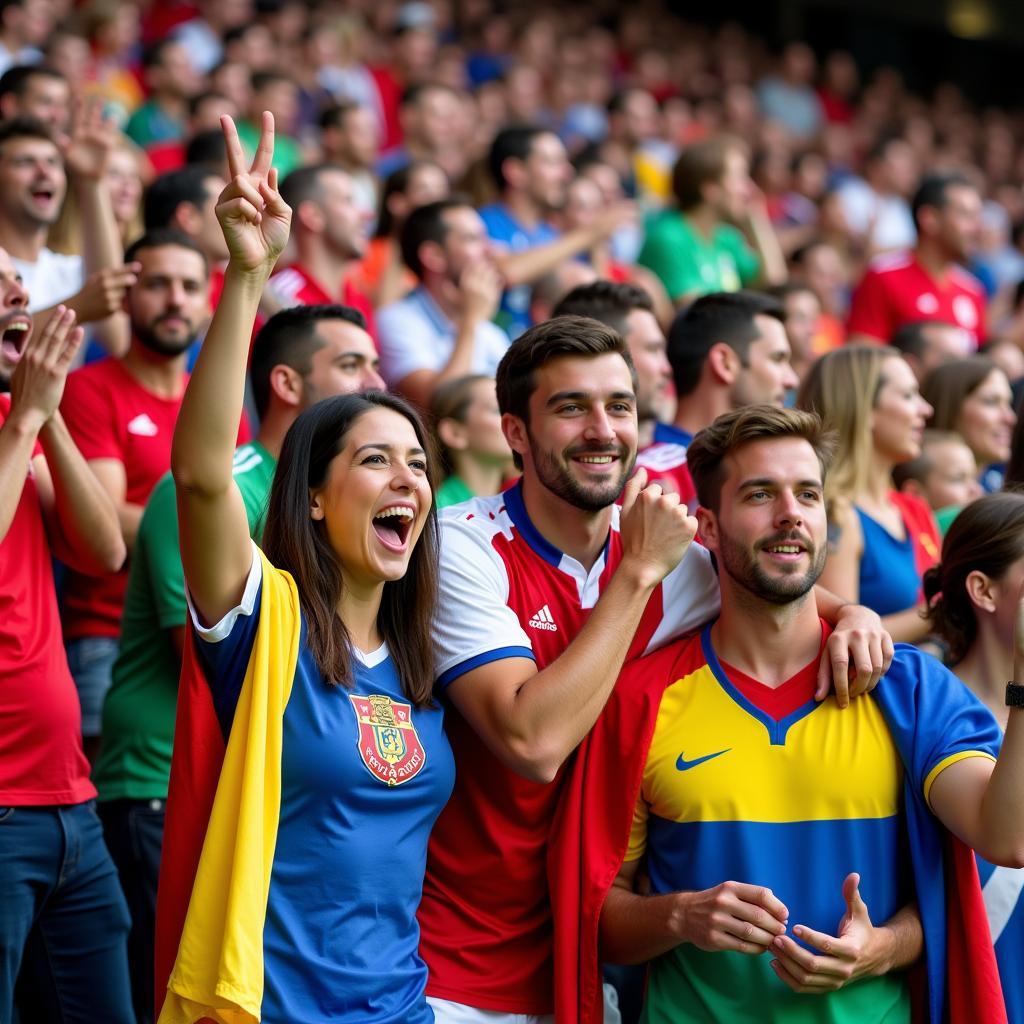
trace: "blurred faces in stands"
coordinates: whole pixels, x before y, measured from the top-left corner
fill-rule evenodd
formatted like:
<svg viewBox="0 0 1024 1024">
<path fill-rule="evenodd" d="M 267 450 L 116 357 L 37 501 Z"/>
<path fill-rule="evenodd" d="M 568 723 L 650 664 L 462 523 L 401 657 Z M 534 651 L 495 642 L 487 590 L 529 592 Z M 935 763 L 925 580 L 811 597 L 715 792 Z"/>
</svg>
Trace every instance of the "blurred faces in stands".
<svg viewBox="0 0 1024 1024">
<path fill-rule="evenodd" d="M 533 137 L 525 160 L 511 157 L 506 160 L 502 169 L 509 188 L 523 194 L 540 210 L 547 214 L 555 213 L 565 205 L 567 187 L 573 175 L 563 142 L 552 132 L 540 132 Z"/>
<path fill-rule="evenodd" d="M 59 72 L 48 68 L 32 66 L 18 66 L 8 69 L 0 79 L 0 117 L 7 119 L 18 116 L 27 116 L 37 119 L 60 133 L 67 132 L 70 123 L 71 101 L 70 88 L 67 79 Z"/>
<path fill-rule="evenodd" d="M 56 221 L 67 190 L 67 181 L 62 157 L 56 143 L 48 137 L 45 127 L 36 122 L 25 122 L 26 133 L 13 135 L 0 144 L 0 215 L 8 222 L 21 225 L 24 230 L 34 230 L 41 226 L 51 225 Z M 38 130 L 27 130 L 33 124 L 38 125 Z"/>
</svg>

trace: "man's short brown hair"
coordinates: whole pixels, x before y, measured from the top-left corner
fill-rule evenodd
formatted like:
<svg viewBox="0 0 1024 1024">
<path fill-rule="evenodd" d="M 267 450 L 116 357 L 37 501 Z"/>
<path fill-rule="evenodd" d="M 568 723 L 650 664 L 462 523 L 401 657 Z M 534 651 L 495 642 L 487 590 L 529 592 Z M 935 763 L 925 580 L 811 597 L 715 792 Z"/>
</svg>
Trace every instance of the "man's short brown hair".
<svg viewBox="0 0 1024 1024">
<path fill-rule="evenodd" d="M 823 481 L 836 449 L 835 432 L 826 429 L 816 413 L 764 404 L 747 406 L 720 416 L 708 427 L 697 433 L 687 450 L 687 462 L 701 506 L 718 512 L 721 490 L 725 477 L 724 461 L 733 452 L 755 441 L 793 437 L 805 440 L 810 444 L 819 462 Z"/>
<path fill-rule="evenodd" d="M 499 410 L 527 421 L 529 401 L 536 386 L 535 371 L 553 359 L 572 356 L 593 357 L 615 352 L 622 357 L 635 381 L 635 372 L 626 342 L 620 334 L 601 322 L 589 317 L 567 315 L 553 318 L 531 327 L 512 343 L 501 360 L 496 373 L 496 385 Z"/>
<path fill-rule="evenodd" d="M 613 353 L 620 355 L 629 369 L 634 391 L 637 387 L 636 372 L 626 343 L 622 335 L 597 320 L 588 317 L 567 315 L 553 318 L 533 326 L 513 341 L 503 357 L 496 371 L 496 392 L 500 412 L 511 414 L 529 423 L 529 401 L 536 387 L 535 372 L 553 359 L 572 356 L 588 358 Z M 513 457 L 516 468 L 522 468 L 518 452 Z"/>
</svg>

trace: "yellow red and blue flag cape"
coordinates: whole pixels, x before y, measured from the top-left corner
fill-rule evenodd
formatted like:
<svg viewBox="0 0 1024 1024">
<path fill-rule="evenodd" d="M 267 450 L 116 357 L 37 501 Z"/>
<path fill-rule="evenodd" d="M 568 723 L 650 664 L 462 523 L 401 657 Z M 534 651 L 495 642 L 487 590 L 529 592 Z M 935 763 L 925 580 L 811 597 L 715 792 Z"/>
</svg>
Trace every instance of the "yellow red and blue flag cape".
<svg viewBox="0 0 1024 1024">
<path fill-rule="evenodd" d="M 301 619 L 297 591 L 290 574 L 275 569 L 260 551 L 264 569 L 258 629 L 226 744 L 190 629 L 187 640 L 179 691 L 174 750 L 166 815 L 156 919 L 155 989 L 159 1024 L 190 1024 L 208 1019 L 226 1024 L 251 1024 L 260 1020 L 264 981 L 263 934 L 280 812 L 283 718 L 297 665 Z"/>
</svg>

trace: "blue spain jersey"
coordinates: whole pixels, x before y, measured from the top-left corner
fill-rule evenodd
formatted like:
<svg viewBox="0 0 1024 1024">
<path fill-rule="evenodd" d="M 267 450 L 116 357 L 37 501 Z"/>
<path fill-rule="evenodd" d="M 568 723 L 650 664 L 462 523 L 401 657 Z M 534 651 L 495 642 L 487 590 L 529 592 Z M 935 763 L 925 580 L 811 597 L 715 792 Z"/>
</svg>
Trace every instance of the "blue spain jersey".
<svg viewBox="0 0 1024 1024">
<path fill-rule="evenodd" d="M 354 687 L 328 686 L 305 646 L 306 624 L 303 619 L 298 665 L 283 721 L 280 814 L 264 931 L 265 985 L 261 1019 L 272 1024 L 321 1024 L 326 1020 L 370 1024 L 429 1024 L 434 1016 L 425 1001 L 426 968 L 418 952 L 419 934 L 416 912 L 421 896 L 429 832 L 454 785 L 454 764 L 440 708 L 418 709 L 408 702 L 386 647 L 367 655 L 354 650 Z M 192 614 L 221 726 L 227 736 L 255 635 L 262 593 L 261 561 L 256 557 L 241 605 L 213 627 L 202 629 Z"/>
<path fill-rule="evenodd" d="M 965 687 L 938 663 L 898 645 L 893 668 L 882 683 L 888 698 L 907 705 L 929 690 L 942 699 L 944 714 L 921 715 L 913 725 L 912 753 L 906 766 L 876 699 L 860 699 L 841 710 L 832 697 L 819 704 L 812 698 L 777 720 L 749 699 L 721 665 L 712 647 L 710 626 L 682 647 L 660 704 L 645 767 L 626 860 L 645 856 L 653 893 L 709 889 L 729 879 L 769 887 L 790 910 L 789 922 L 834 935 L 845 910 L 841 887 L 850 871 L 861 873 L 861 893 L 876 924 L 885 921 L 911 897 L 909 860 L 904 849 L 901 794 L 905 771 L 924 798 L 942 769 L 964 757 L 994 755 L 992 719 Z M 899 975 L 861 981 L 825 997 L 794 995 L 771 971 L 768 956 L 705 952 L 685 944 L 657 959 L 651 967 L 645 1016 L 649 1022 L 809 1022 L 910 1021 L 908 993 Z M 908 669 L 929 674 L 916 688 L 892 679 Z"/>
</svg>

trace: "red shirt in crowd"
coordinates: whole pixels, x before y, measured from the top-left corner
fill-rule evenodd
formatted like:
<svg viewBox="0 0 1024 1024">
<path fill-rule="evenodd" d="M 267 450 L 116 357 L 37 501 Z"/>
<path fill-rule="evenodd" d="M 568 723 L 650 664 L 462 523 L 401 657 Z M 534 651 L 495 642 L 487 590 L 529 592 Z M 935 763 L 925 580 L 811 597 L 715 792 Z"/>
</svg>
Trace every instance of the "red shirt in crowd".
<svg viewBox="0 0 1024 1024">
<path fill-rule="evenodd" d="M 636 465 L 646 470 L 649 483 L 656 482 L 662 485 L 663 490 L 678 493 L 681 501 L 692 511 L 697 508 L 696 491 L 687 463 L 687 449 L 692 440 L 692 434 L 677 427 L 659 422 L 656 426 L 652 443 L 637 453 Z"/>
<path fill-rule="evenodd" d="M 366 319 L 367 329 L 376 344 L 377 338 L 371 300 L 349 277 L 342 282 L 341 293 L 333 295 L 300 264 L 296 263 L 273 274 L 267 286 L 272 295 L 286 308 L 301 305 L 313 305 L 341 303 L 359 310 Z"/>
<path fill-rule="evenodd" d="M 80 704 L 63 649 L 49 544 L 31 464 L 27 466 L 24 486 L 9 529 L 0 541 L 0 700 L 0 806 L 39 806 L 76 804 L 96 797 L 96 791 L 89 778 L 89 765 L 82 752 Z M 0 395 L 0 424 L 9 415 L 10 401 L 6 395 Z M 43 455 L 38 444 L 32 456 Z"/>
<path fill-rule="evenodd" d="M 181 394 L 172 400 L 157 396 L 139 384 L 118 359 L 105 358 L 74 371 L 68 378 L 61 410 L 76 443 L 86 460 L 109 459 L 123 463 L 126 476 L 126 502 L 143 506 L 157 481 L 170 468 L 173 433 L 188 376 L 183 373 Z M 90 577 L 68 570 L 63 593 L 65 639 L 119 635 L 128 571 L 127 566 L 118 572 L 101 577 Z M 243 420 L 239 433 L 239 444 L 248 439 L 248 429 Z"/>
<path fill-rule="evenodd" d="M 957 325 L 965 331 L 974 350 L 985 340 L 985 294 L 981 285 L 970 273 L 958 266 L 951 266 L 943 282 L 936 281 L 911 252 L 884 255 L 873 261 L 853 294 L 847 327 L 849 335 L 862 334 L 887 344 L 900 325 L 923 320 L 939 320 Z"/>
</svg>

